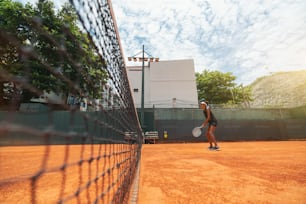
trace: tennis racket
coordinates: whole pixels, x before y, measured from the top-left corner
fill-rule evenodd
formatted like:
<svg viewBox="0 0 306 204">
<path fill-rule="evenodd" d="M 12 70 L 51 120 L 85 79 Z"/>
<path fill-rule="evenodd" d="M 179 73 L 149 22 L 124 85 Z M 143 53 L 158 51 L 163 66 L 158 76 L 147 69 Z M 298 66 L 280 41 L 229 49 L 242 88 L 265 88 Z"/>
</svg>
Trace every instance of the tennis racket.
<svg viewBox="0 0 306 204">
<path fill-rule="evenodd" d="M 192 133 L 192 134 L 194 137 L 198 137 L 202 134 L 202 130 L 203 126 L 201 126 L 193 128 Z"/>
</svg>

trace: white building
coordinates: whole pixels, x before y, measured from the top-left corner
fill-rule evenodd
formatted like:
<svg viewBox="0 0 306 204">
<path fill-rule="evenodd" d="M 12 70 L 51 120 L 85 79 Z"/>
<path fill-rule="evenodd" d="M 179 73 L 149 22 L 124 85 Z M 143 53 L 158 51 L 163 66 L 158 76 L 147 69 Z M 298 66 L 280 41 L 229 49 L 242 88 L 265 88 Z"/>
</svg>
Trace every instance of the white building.
<svg viewBox="0 0 306 204">
<path fill-rule="evenodd" d="M 64 94 L 61 93 L 59 94 L 56 93 L 51 91 L 51 92 L 47 93 L 49 92 L 44 91 L 43 94 L 38 97 L 34 97 L 30 99 L 31 102 L 44 103 L 61 104 L 63 104 L 65 100 L 65 98 Z"/>
<path fill-rule="evenodd" d="M 144 108 L 151 108 L 154 106 L 157 108 L 193 108 L 198 107 L 198 97 L 196 85 L 196 80 L 195 76 L 194 63 L 192 59 L 188 59 L 184 60 L 177 60 L 153 62 L 146 62 L 145 66 L 144 89 Z M 133 95 L 136 108 L 141 108 L 142 82 L 142 66 L 131 66 L 127 68 L 127 74 L 130 82 L 131 90 Z"/>
</svg>

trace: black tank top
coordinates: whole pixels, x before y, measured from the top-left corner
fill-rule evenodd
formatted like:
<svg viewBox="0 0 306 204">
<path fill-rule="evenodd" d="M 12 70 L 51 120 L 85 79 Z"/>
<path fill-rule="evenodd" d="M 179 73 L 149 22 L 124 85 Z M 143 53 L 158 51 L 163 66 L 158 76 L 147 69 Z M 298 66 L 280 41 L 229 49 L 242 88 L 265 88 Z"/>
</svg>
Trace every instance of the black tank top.
<svg viewBox="0 0 306 204">
<path fill-rule="evenodd" d="M 208 109 L 210 110 L 210 118 L 209 122 L 213 121 L 217 121 L 214 115 L 209 106 L 206 106 L 208 107 L 204 110 L 203 111 L 204 114 L 207 119 L 207 114 L 208 116 L 207 112 L 207 108 Z"/>
</svg>

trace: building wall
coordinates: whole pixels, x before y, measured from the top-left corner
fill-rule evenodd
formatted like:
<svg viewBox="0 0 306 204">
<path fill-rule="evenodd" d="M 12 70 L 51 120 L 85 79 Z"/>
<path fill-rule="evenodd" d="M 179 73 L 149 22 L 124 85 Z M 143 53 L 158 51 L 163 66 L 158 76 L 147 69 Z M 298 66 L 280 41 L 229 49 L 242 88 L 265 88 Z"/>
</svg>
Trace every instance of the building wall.
<svg viewBox="0 0 306 204">
<path fill-rule="evenodd" d="M 141 107 L 141 97 L 142 79 L 142 67 L 140 66 L 129 66 L 131 67 L 127 67 L 127 72 L 130 85 L 131 90 L 133 97 L 135 106 L 139 108 Z M 147 72 L 148 68 L 146 65 L 145 69 L 145 73 Z"/>
<path fill-rule="evenodd" d="M 194 63 L 192 59 L 185 60 L 177 60 L 167 61 L 151 62 L 150 64 L 146 64 L 145 69 L 145 85 L 144 94 L 145 98 L 144 103 L 145 108 L 150 108 L 154 105 L 155 107 L 166 108 L 174 107 L 181 108 L 189 108 L 198 106 L 198 98 L 196 86 L 195 72 L 194 67 Z M 142 67 L 140 66 L 138 67 L 127 67 L 128 71 L 127 71 L 130 82 L 135 104 L 137 108 L 141 107 L 141 99 L 142 71 Z"/>
</svg>

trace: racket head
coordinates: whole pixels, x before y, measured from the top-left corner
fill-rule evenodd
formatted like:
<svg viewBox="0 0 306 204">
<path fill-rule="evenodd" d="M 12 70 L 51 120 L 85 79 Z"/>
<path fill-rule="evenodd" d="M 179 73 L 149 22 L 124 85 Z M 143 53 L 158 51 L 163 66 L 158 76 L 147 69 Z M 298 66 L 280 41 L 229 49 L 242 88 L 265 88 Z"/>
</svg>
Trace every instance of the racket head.
<svg viewBox="0 0 306 204">
<path fill-rule="evenodd" d="M 194 129 L 193 127 L 192 134 L 194 137 L 199 137 L 202 133 L 202 127 L 195 127 Z"/>
</svg>

